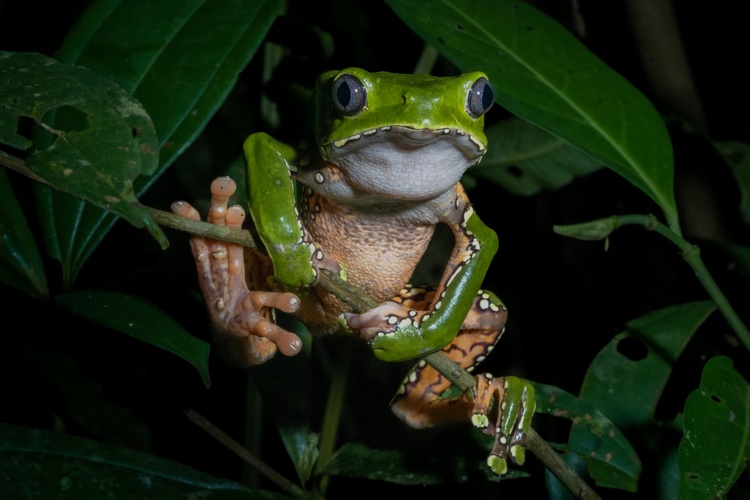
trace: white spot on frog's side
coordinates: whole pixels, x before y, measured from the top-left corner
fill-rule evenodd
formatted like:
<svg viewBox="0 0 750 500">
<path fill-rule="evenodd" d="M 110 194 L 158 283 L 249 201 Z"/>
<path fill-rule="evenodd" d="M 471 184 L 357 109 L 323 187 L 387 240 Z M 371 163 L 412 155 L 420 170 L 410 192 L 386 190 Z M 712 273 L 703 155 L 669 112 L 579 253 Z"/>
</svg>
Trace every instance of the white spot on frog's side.
<svg viewBox="0 0 750 500">
<path fill-rule="evenodd" d="M 413 318 L 414 317 L 417 315 L 417 311 L 413 310 L 412 310 L 408 312 L 408 315 Z"/>
<path fill-rule="evenodd" d="M 408 375 L 408 378 L 410 383 L 414 383 L 417 379 L 418 378 L 416 372 L 412 370 Z"/>
<path fill-rule="evenodd" d="M 470 205 L 465 211 L 463 215 L 463 220 L 460 225 L 464 230 L 467 226 L 467 223 L 470 217 L 474 214 L 474 210 Z"/>
<path fill-rule="evenodd" d="M 216 260 L 223 260 L 227 258 L 227 254 L 226 251 L 220 250 L 219 251 L 215 251 L 211 253 L 212 258 Z"/>
<path fill-rule="evenodd" d="M 399 320 L 397 319 L 399 318 L 394 315 L 390 315 L 387 320 L 388 324 L 393 325 L 395 325 Z"/>
<path fill-rule="evenodd" d="M 501 436 L 500 439 L 500 443 L 504 445 L 507 444 L 507 439 L 505 436 Z M 496 434 L 500 434 L 501 432 L 501 428 L 499 427 L 498 426 L 495 430 Z"/>
<path fill-rule="evenodd" d="M 291 163 L 287 163 L 287 166 L 288 170 L 295 173 L 298 172 L 298 167 L 295 165 Z M 307 160 L 309 164 L 309 157 Z M 299 162 L 302 164 L 302 161 Z"/>
<path fill-rule="evenodd" d="M 314 175 L 314 179 L 316 183 L 321 184 L 323 184 L 325 180 L 325 179 L 322 173 L 318 172 L 317 171 Z"/>
<path fill-rule="evenodd" d="M 323 259 L 323 253 L 321 250 L 317 250 L 315 256 L 317 260 L 322 261 Z"/>
<path fill-rule="evenodd" d="M 377 130 L 375 129 L 374 129 L 363 132 L 364 137 L 365 136 L 369 136 L 373 135 L 377 133 Z"/>
<path fill-rule="evenodd" d="M 401 320 L 398 325 L 398 328 L 405 328 L 411 326 L 413 323 L 411 319 L 409 318 L 405 318 Z"/>
<path fill-rule="evenodd" d="M 427 364 L 427 363 L 424 359 L 420 359 L 417 364 L 417 367 L 420 368 L 424 368 Z"/>
<path fill-rule="evenodd" d="M 479 303 L 479 306 L 481 310 L 487 310 L 490 306 L 490 302 L 486 299 L 482 299 Z"/>
</svg>

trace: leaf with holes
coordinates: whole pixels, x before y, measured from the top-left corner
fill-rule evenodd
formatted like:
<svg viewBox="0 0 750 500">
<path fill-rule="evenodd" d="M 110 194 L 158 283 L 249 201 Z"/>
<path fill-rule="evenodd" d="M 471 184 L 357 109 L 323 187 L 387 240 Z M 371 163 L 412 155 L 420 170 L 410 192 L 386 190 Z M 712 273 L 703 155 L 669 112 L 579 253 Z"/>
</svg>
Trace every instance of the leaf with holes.
<svg viewBox="0 0 750 500">
<path fill-rule="evenodd" d="M 636 491 L 638 478 L 642 469 L 641 462 L 627 438 L 605 415 L 593 406 L 579 398 L 554 386 L 534 383 L 538 413 L 545 413 L 572 420 L 572 429 L 580 436 L 575 441 L 571 440 L 567 446 L 560 446 L 565 450 L 575 453 L 588 467 L 597 484 L 629 491 Z"/>
<path fill-rule="evenodd" d="M 724 498 L 746 467 L 746 463 L 750 458 L 750 384 L 734 369 L 730 359 L 722 356 L 710 359 L 705 365 L 700 386 L 689 395 L 685 404 L 684 433 L 679 449 L 680 484 L 679 498 L 686 499 Z"/>
<path fill-rule="evenodd" d="M 461 70 L 484 70 L 495 84 L 495 100 L 510 111 L 576 146 L 625 178 L 653 199 L 665 214 L 670 225 L 677 230 L 679 225 L 673 191 L 673 157 L 669 135 L 661 117 L 651 103 L 633 86 L 594 55 L 564 27 L 522 0 L 426 0 L 419 2 L 404 0 L 387 0 L 388 4 L 407 25 Z"/>
<path fill-rule="evenodd" d="M 140 101 L 153 121 L 159 141 L 160 165 L 152 176 L 138 179 L 135 184 L 135 194 L 140 197 L 195 139 L 218 110 L 234 86 L 239 76 L 256 52 L 283 6 L 282 0 L 107 0 L 92 3 L 68 35 L 58 54 L 61 61 L 84 66 L 118 83 Z M 65 283 L 72 284 L 81 267 L 118 219 L 112 215 L 49 190 L 40 189 L 39 204 L 44 207 L 42 221 L 48 249 L 63 263 Z"/>
<path fill-rule="evenodd" d="M 627 323 L 624 330 L 599 352 L 589 367 L 581 387 L 580 398 L 603 413 L 620 429 L 627 434 L 629 430 L 635 432 L 654 423 L 654 412 L 671 373 L 673 365 L 696 330 L 716 308 L 712 301 L 702 301 L 674 306 L 652 312 Z M 574 426 L 571 430 L 569 441 L 571 446 L 577 446 L 589 440 L 589 436 Z M 599 485 L 610 486 L 608 473 L 599 474 L 595 468 L 589 471 Z"/>
<path fill-rule="evenodd" d="M 158 165 L 158 147 L 153 124 L 141 105 L 118 85 L 85 68 L 62 64 L 41 54 L 21 53 L 0 53 L 0 87 L 2 94 L 0 109 L 0 142 L 24 150 L 31 149 L 32 141 L 18 133 L 21 120 L 28 119 L 50 134 L 50 145 L 45 147 L 35 140 L 36 149 L 29 154 L 27 162 L 33 171 L 47 182 L 72 195 L 119 214 L 138 227 L 146 226 L 164 248 L 167 244 L 166 238 L 146 208 L 139 205 L 133 191 L 133 180 L 138 176 L 152 174 Z M 58 115 L 57 129 L 52 127 L 50 115 Z"/>
<path fill-rule="evenodd" d="M 599 352 L 590 365 L 583 382 L 580 394 L 581 399 L 593 405 L 605 414 L 620 428 L 638 427 L 650 423 L 654 417 L 654 412 L 672 370 L 673 365 L 697 329 L 716 308 L 711 300 L 676 305 L 649 313 L 627 323 L 623 331 L 614 337 L 612 341 Z"/>
</svg>

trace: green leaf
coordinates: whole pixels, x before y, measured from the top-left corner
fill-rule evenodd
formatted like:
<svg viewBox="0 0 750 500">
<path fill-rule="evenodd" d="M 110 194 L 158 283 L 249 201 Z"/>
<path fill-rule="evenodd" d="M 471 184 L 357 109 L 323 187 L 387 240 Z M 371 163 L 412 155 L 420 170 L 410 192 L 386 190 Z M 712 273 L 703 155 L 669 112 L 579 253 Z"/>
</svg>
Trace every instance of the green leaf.
<svg viewBox="0 0 750 500">
<path fill-rule="evenodd" d="M 521 0 L 429 0 L 418 2 L 403 0 L 387 0 L 388 4 L 407 25 L 461 70 L 484 70 L 494 83 L 496 101 L 512 112 L 576 146 L 627 179 L 653 199 L 664 212 L 671 227 L 679 229 L 673 191 L 673 159 L 670 139 L 662 119 L 648 100 L 623 78 L 596 57 L 561 25 Z"/>
<path fill-rule="evenodd" d="M 716 142 L 713 144 L 729 166 L 737 182 L 741 194 L 740 207 L 740 212 L 745 223 L 750 225 L 750 144 L 738 142 Z"/>
<path fill-rule="evenodd" d="M 165 312 L 142 298 L 118 292 L 94 290 L 81 290 L 56 296 L 57 303 L 70 313 L 87 319 L 95 323 L 132 336 L 168 351 L 186 360 L 197 369 L 206 387 L 210 386 L 208 363 L 210 347 L 208 343 L 193 336 Z"/>
<path fill-rule="evenodd" d="M 593 406 L 571 394 L 556 387 L 534 382 L 538 413 L 545 413 L 570 419 L 573 421 L 572 432 L 578 433 L 578 439 L 570 441 L 567 446 L 562 448 L 577 454 L 580 459 L 585 462 L 591 475 L 599 486 L 611 487 L 633 492 L 637 491 L 637 484 L 642 468 L 641 461 L 627 439 L 607 417 Z"/>
<path fill-rule="evenodd" d="M 165 248 L 167 244 L 166 237 L 146 209 L 139 205 L 133 191 L 133 179 L 142 174 L 153 174 L 158 164 L 158 148 L 153 124 L 139 103 L 116 84 L 85 68 L 62 64 L 41 54 L 0 52 L 0 87 L 3 91 L 0 109 L 0 142 L 29 149 L 32 143 L 19 137 L 17 133 L 21 117 L 29 118 L 51 134 L 52 144 L 45 148 L 41 141 L 35 141 L 35 147 L 26 160 L 29 167 L 43 179 L 66 192 L 121 215 L 138 228 L 145 226 Z M 48 117 L 53 114 L 66 118 L 56 121 L 58 128 L 54 131 Z"/>
<path fill-rule="evenodd" d="M 580 394 L 581 399 L 601 411 L 620 428 L 640 428 L 654 422 L 654 412 L 676 361 L 695 332 L 717 307 L 711 300 L 676 305 L 652 312 L 626 323 L 624 331 L 614 337 L 612 341 L 600 351 L 590 365 L 583 382 Z M 571 440 L 575 440 L 575 434 L 571 433 Z"/>
<path fill-rule="evenodd" d="M 135 194 L 140 197 L 159 176 L 197 137 L 222 104 L 235 84 L 240 73 L 250 61 L 282 7 L 282 0 L 161 0 L 157 2 L 146 0 L 100 0 L 92 4 L 69 34 L 59 53 L 60 60 L 85 66 L 121 85 L 141 102 L 153 121 L 159 139 L 160 163 L 158 171 L 150 177 L 139 179 L 135 185 Z M 39 196 L 47 206 L 43 222 L 50 249 L 56 248 L 66 274 L 65 283 L 72 283 L 81 267 L 114 224 L 115 216 L 52 192 Z"/>
<path fill-rule="evenodd" d="M 750 385 L 734 368 L 729 358 L 719 356 L 710 359 L 705 365 L 700 386 L 689 395 L 685 404 L 684 433 L 679 449 L 680 482 L 679 497 L 687 500 L 723 498 L 744 471 L 750 458 Z"/>
<path fill-rule="evenodd" d="M 66 434 L 18 427 L 0 423 L 0 498 L 45 498 L 68 499 L 91 498 L 196 498 L 249 499 L 262 498 L 275 499 L 288 497 L 262 490 L 250 490 L 237 483 L 217 478 L 185 466 L 147 454 Z"/>
<path fill-rule="evenodd" d="M 42 262 L 36 243 L 30 230 L 26 218 L 10 185 L 8 175 L 4 168 L 0 168 L 0 257 L 0 281 L 23 291 L 33 297 L 39 298 L 48 297 L 49 292 Z"/>
<path fill-rule="evenodd" d="M 567 143 L 524 120 L 513 118 L 501 122 L 485 129 L 490 147 L 480 164 L 467 171 L 469 175 L 483 177 L 500 185 L 515 195 L 531 196 L 544 189 L 557 189 L 571 182 L 574 178 L 583 176 L 600 169 L 602 165 L 590 156 L 571 146 Z"/>
</svg>

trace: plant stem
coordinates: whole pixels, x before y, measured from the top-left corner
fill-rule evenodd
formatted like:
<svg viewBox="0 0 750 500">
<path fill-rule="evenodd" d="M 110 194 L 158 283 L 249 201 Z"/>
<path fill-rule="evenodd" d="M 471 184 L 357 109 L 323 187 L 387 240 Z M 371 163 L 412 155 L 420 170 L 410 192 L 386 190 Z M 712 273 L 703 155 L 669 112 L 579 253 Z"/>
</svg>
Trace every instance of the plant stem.
<svg viewBox="0 0 750 500">
<path fill-rule="evenodd" d="M 628 214 L 630 215 L 614 216 L 604 219 L 566 226 L 556 226 L 552 229 L 559 234 L 585 239 L 604 239 L 614 230 L 623 225 L 640 225 L 665 237 L 679 248 L 683 258 L 693 270 L 696 276 L 738 337 L 745 347 L 750 351 L 750 332 L 717 284 L 701 259 L 699 247 L 685 240 L 682 236 L 666 225 L 658 221 L 654 215 Z M 601 231 L 588 232 L 587 228 L 594 228 Z"/>
<path fill-rule="evenodd" d="M 314 475 L 318 475 L 319 471 L 329 462 L 334 453 L 345 393 L 346 383 L 348 379 L 351 354 L 350 344 L 346 343 L 339 346 L 339 350 L 336 357 L 336 364 L 330 386 L 322 423 L 318 448 L 319 454 L 315 464 Z M 320 481 L 319 488 L 321 495 L 325 497 L 329 476 L 323 476 Z"/>
<path fill-rule="evenodd" d="M 524 444 L 576 497 L 582 499 L 600 499 L 599 495 L 588 485 L 534 429 L 530 429 L 525 438 Z M 327 270 L 322 270 L 320 277 L 320 283 L 348 305 L 356 312 L 364 312 L 378 304 L 355 287 L 341 279 L 336 275 Z M 438 351 L 422 358 L 447 378 L 458 388 L 463 392 L 472 389 L 476 384 L 475 378 L 450 359 L 444 352 Z"/>
<path fill-rule="evenodd" d="M 280 474 L 258 458 L 220 429 L 212 424 L 211 422 L 197 412 L 191 409 L 186 409 L 185 414 L 189 419 L 229 449 L 258 470 L 269 479 L 296 498 L 306 498 L 306 493 L 300 487 Z"/>
</svg>

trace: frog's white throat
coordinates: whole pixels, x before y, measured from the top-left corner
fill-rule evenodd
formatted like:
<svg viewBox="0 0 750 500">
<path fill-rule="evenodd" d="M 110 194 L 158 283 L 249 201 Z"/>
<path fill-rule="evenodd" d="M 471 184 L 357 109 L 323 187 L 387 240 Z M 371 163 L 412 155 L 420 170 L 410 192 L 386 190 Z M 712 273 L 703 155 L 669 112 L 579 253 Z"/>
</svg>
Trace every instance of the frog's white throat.
<svg viewBox="0 0 750 500">
<path fill-rule="evenodd" d="M 325 160 L 338 166 L 349 182 L 358 191 L 380 195 L 387 198 L 406 200 L 416 200 L 432 198 L 450 189 L 458 183 L 465 170 L 480 161 L 486 149 L 484 145 L 471 135 L 457 129 L 417 129 L 401 126 L 391 126 L 372 130 L 323 146 L 322 151 Z"/>
</svg>

